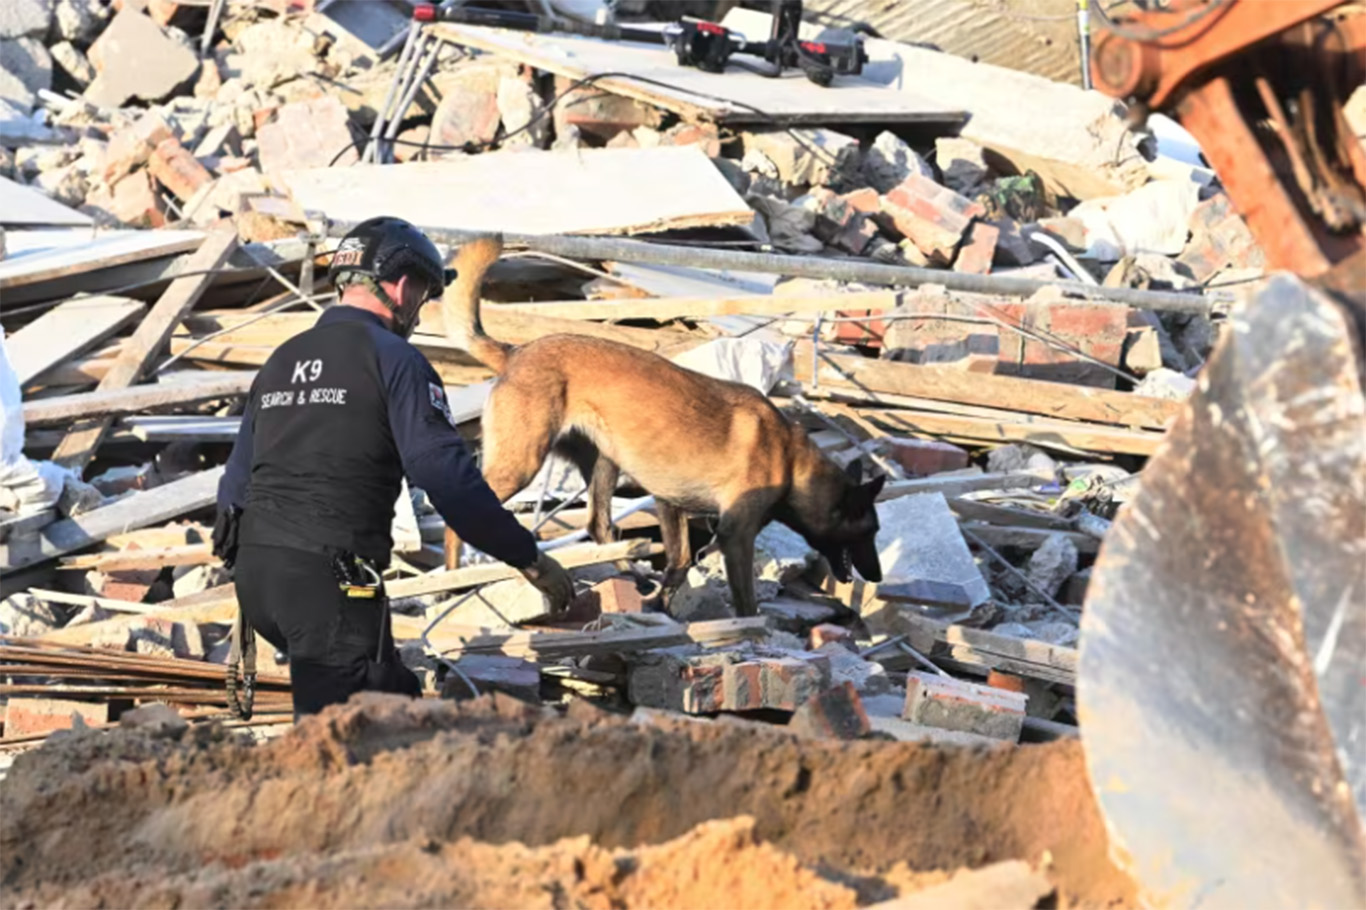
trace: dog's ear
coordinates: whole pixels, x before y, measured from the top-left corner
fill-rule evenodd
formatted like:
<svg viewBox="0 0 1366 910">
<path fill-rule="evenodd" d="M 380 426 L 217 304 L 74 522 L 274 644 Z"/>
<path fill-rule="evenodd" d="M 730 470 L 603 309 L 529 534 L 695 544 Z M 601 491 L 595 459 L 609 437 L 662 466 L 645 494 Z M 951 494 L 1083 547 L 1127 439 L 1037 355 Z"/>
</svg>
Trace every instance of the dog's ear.
<svg viewBox="0 0 1366 910">
<path fill-rule="evenodd" d="M 854 484 L 861 484 L 863 476 L 863 465 L 861 459 L 857 458 L 849 462 L 845 469 L 845 473 Z"/>
<path fill-rule="evenodd" d="M 868 494 L 870 502 L 875 502 L 877 497 L 882 490 L 887 479 L 887 474 L 879 474 L 870 481 L 864 488 Z"/>
</svg>

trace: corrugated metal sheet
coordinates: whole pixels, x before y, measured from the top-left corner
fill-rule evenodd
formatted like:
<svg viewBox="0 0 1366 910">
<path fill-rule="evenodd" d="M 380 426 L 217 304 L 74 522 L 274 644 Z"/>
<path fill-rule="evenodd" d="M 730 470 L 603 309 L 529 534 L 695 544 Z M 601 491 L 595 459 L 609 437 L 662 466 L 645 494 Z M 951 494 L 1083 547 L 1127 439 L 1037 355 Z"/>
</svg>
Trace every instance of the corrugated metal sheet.
<svg viewBox="0 0 1366 910">
<path fill-rule="evenodd" d="M 1081 85 L 1080 56 L 1075 0 L 806 0 L 807 19 L 812 22 L 811 11 L 868 23 L 887 39 L 908 43 L 929 43 L 958 56 L 1032 73 L 1057 81 Z"/>
</svg>

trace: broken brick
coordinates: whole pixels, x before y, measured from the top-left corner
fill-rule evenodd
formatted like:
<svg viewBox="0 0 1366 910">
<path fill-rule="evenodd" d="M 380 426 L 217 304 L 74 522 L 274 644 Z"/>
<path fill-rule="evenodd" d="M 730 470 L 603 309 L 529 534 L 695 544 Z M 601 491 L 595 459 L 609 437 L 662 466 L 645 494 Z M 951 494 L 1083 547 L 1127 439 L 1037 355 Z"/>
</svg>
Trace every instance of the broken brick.
<svg viewBox="0 0 1366 910">
<path fill-rule="evenodd" d="M 969 458 L 967 451 L 953 444 L 935 440 L 900 437 L 888 437 L 885 441 L 887 455 L 909 474 L 917 476 L 926 476 L 947 471 L 961 470 L 968 466 Z"/>
<path fill-rule="evenodd" d="M 581 613 L 587 615 L 589 620 L 604 613 L 639 613 L 644 611 L 643 601 L 645 596 L 638 590 L 635 579 L 624 577 L 614 577 L 595 584 L 591 589 L 578 595 L 571 604 L 568 612 L 577 618 Z"/>
<path fill-rule="evenodd" d="M 812 628 L 810 635 L 809 646 L 811 651 L 819 651 L 822 645 L 833 642 L 852 647 L 855 641 L 854 633 L 848 628 L 830 623 L 821 623 Z"/>
<path fill-rule="evenodd" d="M 105 182 L 110 185 L 148 162 L 156 146 L 167 139 L 174 138 L 174 133 L 164 119 L 156 111 L 148 111 L 132 124 L 115 132 L 110 138 L 104 152 L 102 172 Z"/>
<path fill-rule="evenodd" d="M 141 12 L 126 6 L 112 20 L 89 49 L 88 56 L 99 74 L 83 94 L 86 99 L 98 105 L 117 108 L 134 98 L 149 102 L 156 102 L 168 97 L 197 74 L 200 63 L 195 51 L 171 38 L 162 27 Z"/>
<path fill-rule="evenodd" d="M 273 120 L 257 129 L 258 153 L 261 170 L 266 173 L 321 167 L 350 165 L 358 160 L 345 106 L 333 95 L 282 105 Z"/>
<path fill-rule="evenodd" d="M 924 672 L 910 671 L 907 675 L 907 692 L 902 717 L 914 723 L 946 729 L 964 731 L 1009 741 L 1017 741 L 1023 726 L 1027 697 L 1023 694 Z"/>
<path fill-rule="evenodd" d="M 1000 232 L 999 228 L 987 222 L 977 221 L 972 224 L 954 262 L 954 269 L 959 272 L 974 274 L 988 274 L 991 269 Z"/>
<path fill-rule="evenodd" d="M 166 222 L 163 205 L 154 188 L 151 179 L 146 171 L 140 170 L 125 176 L 111 186 L 112 197 L 109 213 L 120 222 L 133 227 L 156 228 L 164 226 Z"/>
<path fill-rule="evenodd" d="M 198 160 L 173 137 L 158 144 L 149 162 L 149 171 L 155 179 L 181 201 L 187 201 L 203 186 L 212 180 L 212 176 Z"/>
<path fill-rule="evenodd" d="M 640 126 L 655 128 L 661 125 L 662 115 L 659 109 L 644 102 L 599 90 L 591 85 L 568 90 L 574 81 L 566 77 L 556 76 L 554 90 L 557 96 L 564 95 L 552 112 L 556 136 L 564 136 L 571 127 L 604 143 L 623 131 L 629 132 Z"/>
<path fill-rule="evenodd" d="M 721 152 L 721 143 L 718 128 L 713 124 L 700 123 L 702 124 L 680 123 L 662 134 L 662 144 L 672 146 L 696 145 L 710 158 L 718 158 Z"/>
<path fill-rule="evenodd" d="M 846 681 L 840 685 L 825 690 L 808 699 L 799 706 L 790 720 L 787 728 L 800 735 L 812 738 L 849 740 L 859 738 L 871 732 L 872 727 L 859 695 L 852 682 Z"/>
<path fill-rule="evenodd" d="M 64 729 L 72 729 L 75 725 L 78 716 L 84 724 L 91 726 L 106 724 L 108 720 L 108 704 L 64 699 L 10 696 L 5 710 L 4 739 L 12 739 Z"/>
<path fill-rule="evenodd" d="M 952 262 L 958 245 L 974 217 L 985 216 L 985 210 L 982 206 L 920 175 L 912 175 L 881 198 L 881 209 L 898 231 L 935 264 L 946 265 Z"/>
<path fill-rule="evenodd" d="M 872 214 L 880 212 L 880 197 L 872 187 L 866 187 L 843 194 L 839 197 L 844 203 L 856 211 L 865 214 Z"/>
</svg>

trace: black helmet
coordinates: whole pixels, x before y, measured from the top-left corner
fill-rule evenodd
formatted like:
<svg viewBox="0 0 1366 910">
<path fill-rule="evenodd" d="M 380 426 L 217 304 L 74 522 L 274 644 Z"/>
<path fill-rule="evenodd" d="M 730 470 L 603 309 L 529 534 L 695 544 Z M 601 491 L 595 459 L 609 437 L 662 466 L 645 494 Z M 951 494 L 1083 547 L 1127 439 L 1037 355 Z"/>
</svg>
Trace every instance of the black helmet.
<svg viewBox="0 0 1366 910">
<path fill-rule="evenodd" d="M 431 294 L 439 293 L 454 277 L 454 270 L 446 269 L 436 247 L 430 239 L 412 224 L 401 218 L 384 216 L 369 219 L 356 226 L 342 240 L 333 256 L 329 270 L 329 277 L 335 286 L 339 278 L 349 273 L 358 272 L 379 281 L 394 281 L 406 274 L 414 275 L 425 282 Z"/>
</svg>

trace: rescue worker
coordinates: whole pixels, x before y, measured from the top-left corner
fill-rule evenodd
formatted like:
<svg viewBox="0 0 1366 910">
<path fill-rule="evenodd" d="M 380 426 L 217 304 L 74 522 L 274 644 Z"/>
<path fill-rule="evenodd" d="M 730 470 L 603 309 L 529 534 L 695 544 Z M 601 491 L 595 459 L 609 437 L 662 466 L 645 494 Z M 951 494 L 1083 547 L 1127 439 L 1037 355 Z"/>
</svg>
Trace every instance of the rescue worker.
<svg viewBox="0 0 1366 910">
<path fill-rule="evenodd" d="M 384 216 L 361 223 L 341 241 L 328 272 L 340 295 L 339 304 L 323 312 L 315 326 L 282 344 L 259 370 L 218 493 L 215 550 L 234 571 L 242 619 L 288 656 L 295 717 L 316 712 L 365 689 L 420 695 L 419 680 L 397 659 L 380 576 L 389 562 L 394 507 L 403 477 L 423 491 L 447 524 L 472 546 L 518 569 L 549 598 L 553 610 L 563 609 L 573 595 L 572 581 L 561 565 L 538 550 L 534 536 L 506 511 L 484 480 L 455 427 L 440 378 L 425 357 L 408 342 L 424 302 L 439 295 L 451 278 L 432 242 L 408 221 Z"/>
</svg>

